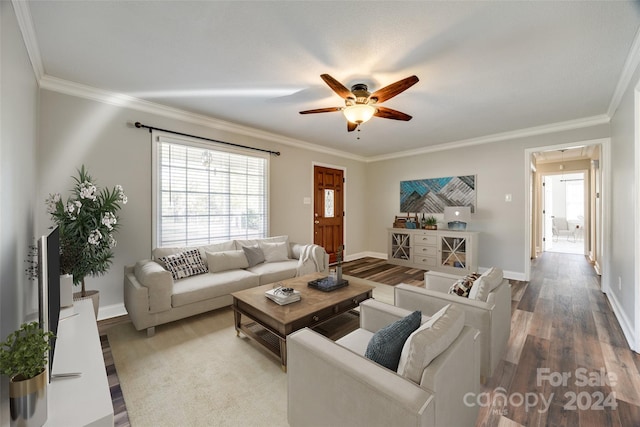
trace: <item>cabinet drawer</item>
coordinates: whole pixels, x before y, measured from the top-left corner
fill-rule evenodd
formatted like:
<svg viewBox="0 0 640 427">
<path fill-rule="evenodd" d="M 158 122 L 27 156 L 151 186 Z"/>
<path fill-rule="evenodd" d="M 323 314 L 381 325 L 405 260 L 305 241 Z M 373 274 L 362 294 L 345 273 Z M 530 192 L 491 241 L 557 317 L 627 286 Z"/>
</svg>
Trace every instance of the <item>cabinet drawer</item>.
<svg viewBox="0 0 640 427">
<path fill-rule="evenodd" d="M 436 245 L 437 243 L 437 235 L 427 234 L 417 233 L 419 234 L 414 235 L 414 242 L 413 240 L 414 245 Z"/>
<path fill-rule="evenodd" d="M 415 255 L 413 259 L 413 262 L 418 265 L 428 267 L 435 267 L 437 264 L 437 258 L 434 256 L 425 256 Z"/>
<path fill-rule="evenodd" d="M 437 249 L 436 246 L 425 246 L 417 245 L 414 250 L 416 251 L 414 252 L 416 257 L 425 256 L 431 256 L 436 257 L 437 253 Z"/>
</svg>

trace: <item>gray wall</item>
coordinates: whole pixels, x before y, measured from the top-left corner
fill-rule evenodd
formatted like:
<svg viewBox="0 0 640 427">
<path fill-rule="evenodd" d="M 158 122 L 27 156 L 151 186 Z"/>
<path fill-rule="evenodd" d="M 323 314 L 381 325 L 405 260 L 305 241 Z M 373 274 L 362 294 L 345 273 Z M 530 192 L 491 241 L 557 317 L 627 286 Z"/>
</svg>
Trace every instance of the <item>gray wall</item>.
<svg viewBox="0 0 640 427">
<path fill-rule="evenodd" d="M 37 309 L 37 283 L 28 281 L 24 272 L 28 249 L 34 238 L 33 222 L 36 167 L 36 139 L 38 90 L 36 81 L 16 19 L 12 4 L 2 0 L 0 7 L 0 178 L 0 338 L 3 340 L 24 321 L 25 316 Z M 0 425 L 9 425 L 8 398 L 8 379 L 2 376 L 0 402 Z"/>
<path fill-rule="evenodd" d="M 51 224 L 43 203 L 49 193 L 60 192 L 66 198 L 73 185 L 72 174 L 84 163 L 100 187 L 122 185 L 129 200 L 120 212 L 121 227 L 116 237 L 117 241 L 113 266 L 105 276 L 86 279 L 87 288 L 101 290 L 101 317 L 114 315 L 123 301 L 123 267 L 149 257 L 151 252 L 151 136 L 147 130 L 135 128 L 127 124 L 139 121 L 143 124 L 225 141 L 278 151 L 282 154 L 270 159 L 270 235 L 287 234 L 293 242 L 312 242 L 312 205 L 303 205 L 303 198 L 312 196 L 312 163 L 317 162 L 347 169 L 347 202 L 346 243 L 350 253 L 366 251 L 365 224 L 363 220 L 366 210 L 362 195 L 365 187 L 365 164 L 328 154 L 226 132 L 173 119 L 46 90 L 41 90 L 40 149 L 42 153 L 36 194 L 37 206 L 37 229 L 43 233 Z"/>
<path fill-rule="evenodd" d="M 637 69 L 618 108 L 611 121 L 612 157 L 613 162 L 612 179 L 613 198 L 611 208 L 612 221 L 611 226 L 611 296 L 614 300 L 615 306 L 619 308 L 623 317 L 619 322 L 629 330 L 634 330 L 637 305 L 636 288 L 639 284 L 635 283 L 635 262 L 637 258 L 634 241 L 639 237 L 634 234 L 634 226 L 637 221 L 634 202 L 639 193 L 640 189 L 636 188 L 635 174 L 639 172 L 635 170 L 635 160 L 638 155 L 635 151 L 634 128 L 638 112 L 635 111 L 634 98 L 634 88 L 640 80 L 640 69 Z M 636 336 L 640 331 L 635 331 Z"/>
<path fill-rule="evenodd" d="M 607 124 L 589 128 L 473 146 L 401 158 L 370 163 L 367 170 L 367 205 L 370 231 L 368 245 L 370 251 L 387 253 L 387 228 L 391 227 L 395 215 L 399 215 L 399 182 L 405 180 L 462 175 L 476 175 L 477 197 L 476 213 L 472 214 L 472 219 L 469 230 L 480 231 L 478 264 L 481 269 L 499 265 L 511 278 L 521 278 L 525 271 L 524 260 L 528 249 L 525 245 L 525 222 L 530 217 L 525 211 L 525 197 L 529 196 L 525 185 L 525 149 L 608 137 L 609 130 Z M 505 202 L 505 194 L 512 194 L 512 202 Z M 442 215 L 434 215 L 441 220 Z"/>
</svg>

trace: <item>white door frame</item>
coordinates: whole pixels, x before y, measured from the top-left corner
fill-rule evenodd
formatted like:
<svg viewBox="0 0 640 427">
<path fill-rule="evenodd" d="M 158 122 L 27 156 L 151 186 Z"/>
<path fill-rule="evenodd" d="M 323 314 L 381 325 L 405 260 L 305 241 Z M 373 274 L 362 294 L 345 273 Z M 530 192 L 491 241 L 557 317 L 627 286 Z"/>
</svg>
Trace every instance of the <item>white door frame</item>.
<svg viewBox="0 0 640 427">
<path fill-rule="evenodd" d="M 610 138 L 604 138 L 600 139 L 590 140 L 555 145 L 534 147 L 525 149 L 524 156 L 525 192 L 531 191 L 531 176 L 530 171 L 533 153 L 543 151 L 566 149 L 579 146 L 601 145 L 601 157 L 600 161 L 602 182 L 601 183 L 602 224 L 601 237 L 602 272 L 601 281 L 601 287 L 603 292 L 607 293 L 610 288 L 610 264 L 609 260 L 610 250 L 610 232 L 611 204 L 609 200 L 610 186 L 611 142 Z M 531 241 L 531 223 L 530 219 L 531 211 L 531 206 L 530 197 L 525 197 L 525 209 L 524 246 L 526 249 L 524 252 L 524 281 L 530 281 L 531 263 L 530 255 Z"/>
<path fill-rule="evenodd" d="M 589 229 L 589 233 L 593 232 L 590 226 L 590 218 L 591 216 L 588 208 L 589 204 L 589 186 L 587 183 L 587 179 L 589 175 L 589 170 L 584 169 L 574 170 L 559 172 L 544 172 L 540 173 L 543 183 L 546 178 L 553 176 L 575 174 L 582 174 L 585 183 L 583 189 L 583 211 L 584 223 L 582 232 L 583 234 L 583 255 L 588 255 L 588 241 L 587 236 L 584 232 Z M 546 223 L 543 227 L 544 234 L 543 237 L 546 237 Z M 546 245 L 543 245 L 543 248 L 542 252 L 546 251 Z M 547 207 L 545 203 L 544 208 L 547 212 Z M 553 187 L 551 190 L 553 194 Z"/>
</svg>

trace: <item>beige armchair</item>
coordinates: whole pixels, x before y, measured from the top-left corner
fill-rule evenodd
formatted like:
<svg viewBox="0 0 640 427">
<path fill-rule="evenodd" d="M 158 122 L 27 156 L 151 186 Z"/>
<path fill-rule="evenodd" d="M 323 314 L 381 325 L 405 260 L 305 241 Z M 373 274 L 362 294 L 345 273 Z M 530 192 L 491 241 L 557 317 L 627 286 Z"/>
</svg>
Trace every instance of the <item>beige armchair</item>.
<svg viewBox="0 0 640 427">
<path fill-rule="evenodd" d="M 552 236 L 554 241 L 557 241 L 560 236 L 566 236 L 567 240 L 569 240 L 573 237 L 575 241 L 575 228 L 570 228 L 569 224 L 566 218 L 560 217 L 552 217 Z"/>
<path fill-rule="evenodd" d="M 459 277 L 451 274 L 429 271 L 425 273 L 425 288 L 402 284 L 396 286 L 394 290 L 395 305 L 410 310 L 421 310 L 424 315 L 431 315 L 447 304 L 454 304 L 465 310 L 465 324 L 479 330 L 481 347 L 480 366 L 481 381 L 484 382 L 493 375 L 494 370 L 503 356 L 510 335 L 511 315 L 511 286 L 508 281 L 503 279 L 502 270 L 492 268 L 483 275 L 483 286 L 486 286 L 485 293 L 488 291 L 486 298 L 472 299 L 448 293 L 451 287 Z"/>
<path fill-rule="evenodd" d="M 287 337 L 288 420 L 291 427 L 330 426 L 471 426 L 475 424 L 479 408 L 470 397 L 479 392 L 479 346 L 477 330 L 464 325 L 464 313 L 453 306 L 431 326 L 429 349 L 439 354 L 422 369 L 418 369 L 418 381 L 412 381 L 407 364 L 403 370 L 404 376 L 363 357 L 368 341 L 377 331 L 412 312 L 370 299 L 360 305 L 360 328 L 336 342 L 330 340 L 309 329 L 300 330 Z"/>
</svg>

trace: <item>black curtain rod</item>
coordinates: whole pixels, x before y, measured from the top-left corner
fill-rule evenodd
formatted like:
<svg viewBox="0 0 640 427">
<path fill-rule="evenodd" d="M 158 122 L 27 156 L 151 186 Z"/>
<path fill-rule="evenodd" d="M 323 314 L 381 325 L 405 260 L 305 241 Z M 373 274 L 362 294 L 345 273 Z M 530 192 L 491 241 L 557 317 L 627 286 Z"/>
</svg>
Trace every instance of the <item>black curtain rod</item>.
<svg viewBox="0 0 640 427">
<path fill-rule="evenodd" d="M 258 151 L 265 152 L 276 156 L 280 156 L 280 151 L 274 151 L 253 147 L 232 143 L 199 136 L 188 134 L 170 130 L 163 129 L 155 127 L 144 125 L 139 122 L 135 122 L 135 128 L 145 128 L 149 129 L 150 134 L 154 130 L 170 133 L 182 136 L 190 137 L 213 142 L 227 145 L 242 148 Z"/>
</svg>

